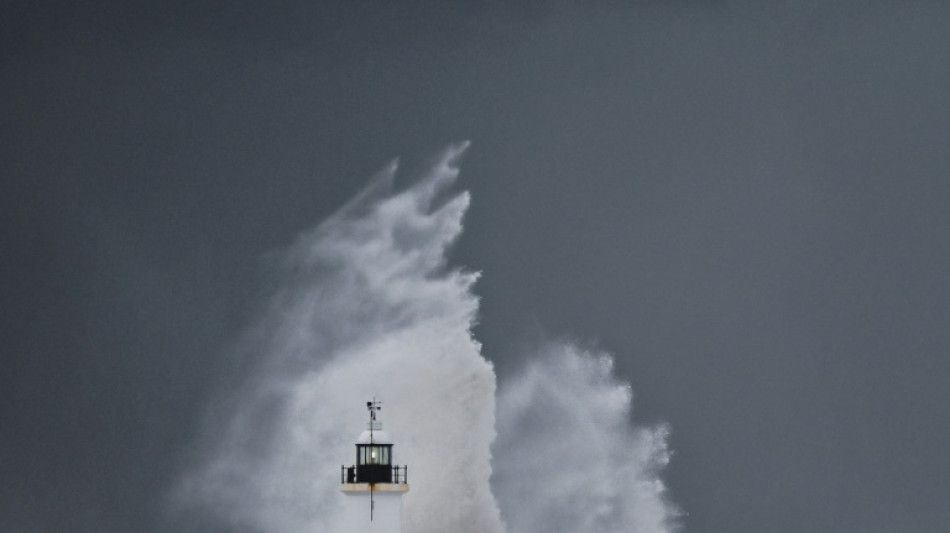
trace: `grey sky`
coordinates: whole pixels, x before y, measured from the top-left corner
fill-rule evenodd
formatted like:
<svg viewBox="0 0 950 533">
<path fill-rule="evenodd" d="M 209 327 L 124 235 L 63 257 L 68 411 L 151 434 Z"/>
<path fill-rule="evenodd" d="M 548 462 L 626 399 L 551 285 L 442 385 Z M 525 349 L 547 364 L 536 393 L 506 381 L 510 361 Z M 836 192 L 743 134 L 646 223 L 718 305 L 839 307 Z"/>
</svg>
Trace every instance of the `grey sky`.
<svg viewBox="0 0 950 533">
<path fill-rule="evenodd" d="M 688 531 L 945 532 L 950 494 L 949 331 L 950 204 L 950 8 L 939 2 L 629 2 L 562 3 L 440 2 L 395 7 L 392 2 L 283 2 L 265 9 L 254 2 L 138 7 L 102 0 L 81 6 L 9 2 L 0 7 L 0 196 L 2 297 L 0 399 L 0 529 L 7 531 L 151 531 L 161 528 L 160 503 L 212 389 L 238 365 L 226 356 L 267 295 L 269 272 L 261 258 L 337 208 L 393 157 L 402 156 L 404 179 L 450 141 L 472 139 L 459 182 L 474 200 L 455 261 L 485 273 L 476 290 L 483 300 L 478 337 L 503 382 L 527 344 L 552 335 L 592 340 L 616 355 L 618 372 L 634 386 L 636 417 L 670 423 L 673 458 L 667 477 Z"/>
</svg>

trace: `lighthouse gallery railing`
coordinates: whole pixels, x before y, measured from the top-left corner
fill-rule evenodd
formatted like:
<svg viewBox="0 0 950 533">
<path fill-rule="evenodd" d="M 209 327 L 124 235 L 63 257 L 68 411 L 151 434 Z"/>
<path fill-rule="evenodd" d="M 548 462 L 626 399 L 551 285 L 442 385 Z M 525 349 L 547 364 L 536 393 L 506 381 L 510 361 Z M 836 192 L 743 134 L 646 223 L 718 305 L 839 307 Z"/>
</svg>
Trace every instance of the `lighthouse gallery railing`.
<svg viewBox="0 0 950 533">
<path fill-rule="evenodd" d="M 408 467 L 393 465 L 389 467 L 391 476 L 386 476 L 382 480 L 378 475 L 369 476 L 373 479 L 360 479 L 356 466 L 351 466 L 341 465 L 341 483 L 377 483 L 382 482 L 389 483 L 404 484 L 408 483 Z M 387 477 L 390 479 L 384 479 Z"/>
</svg>

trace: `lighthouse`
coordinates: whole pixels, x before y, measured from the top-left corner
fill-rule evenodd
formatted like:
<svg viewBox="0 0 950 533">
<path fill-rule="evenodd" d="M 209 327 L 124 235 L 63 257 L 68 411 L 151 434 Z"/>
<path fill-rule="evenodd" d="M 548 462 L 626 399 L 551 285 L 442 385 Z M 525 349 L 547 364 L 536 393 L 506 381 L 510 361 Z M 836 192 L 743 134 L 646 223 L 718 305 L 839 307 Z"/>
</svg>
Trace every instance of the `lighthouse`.
<svg viewBox="0 0 950 533">
<path fill-rule="evenodd" d="M 341 482 L 340 489 L 344 496 L 344 517 L 345 531 L 352 533 L 401 533 L 402 497 L 409 489 L 407 478 L 407 466 L 396 466 L 393 461 L 393 442 L 384 430 L 378 416 L 382 404 L 374 399 L 368 402 L 369 420 L 366 430 L 361 433 L 356 442 L 356 462 L 352 466 L 341 466 Z"/>
</svg>

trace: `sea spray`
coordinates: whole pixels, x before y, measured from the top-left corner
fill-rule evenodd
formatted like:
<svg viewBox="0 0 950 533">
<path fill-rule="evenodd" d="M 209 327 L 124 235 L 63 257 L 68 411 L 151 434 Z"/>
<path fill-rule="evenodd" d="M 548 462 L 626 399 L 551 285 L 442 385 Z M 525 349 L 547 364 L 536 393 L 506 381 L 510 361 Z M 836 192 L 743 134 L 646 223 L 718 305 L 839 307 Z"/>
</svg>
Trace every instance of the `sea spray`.
<svg viewBox="0 0 950 533">
<path fill-rule="evenodd" d="M 606 353 L 581 348 L 572 343 L 552 342 L 538 349 L 520 372 L 503 381 L 498 398 L 497 438 L 492 487 L 501 507 L 503 517 L 511 533 L 539 533 L 553 531 L 580 533 L 664 533 L 675 529 L 676 510 L 667 500 L 665 488 L 658 473 L 667 464 L 666 427 L 644 428 L 630 425 L 632 392 L 629 384 L 619 382 L 613 375 L 613 359 Z"/>
<path fill-rule="evenodd" d="M 478 276 L 446 266 L 445 252 L 462 231 L 461 219 L 469 203 L 468 193 L 447 194 L 458 173 L 456 162 L 466 145 L 448 149 L 427 176 L 399 193 L 391 188 L 397 166 L 388 166 L 362 195 L 278 255 L 284 266 L 283 285 L 251 339 L 260 362 L 215 418 L 225 423 L 210 422 L 208 442 L 196 466 L 185 476 L 173 497 L 188 527 L 203 528 L 210 524 L 266 533 L 336 532 L 341 497 L 338 491 L 340 464 L 353 462 L 353 442 L 363 428 L 365 401 L 374 396 L 383 400 L 382 420 L 395 441 L 394 460 L 409 465 L 411 489 L 404 500 L 404 532 L 426 533 L 453 531 L 501 532 L 498 508 L 490 491 L 490 445 L 494 437 L 495 376 L 491 364 L 482 358 L 470 332 L 478 304 L 470 289 Z"/>
<path fill-rule="evenodd" d="M 664 429 L 633 429 L 629 424 L 630 388 L 613 380 L 607 357 L 580 353 L 569 345 L 552 345 L 536 354 L 524 373 L 506 380 L 498 408 L 500 435 L 495 447 L 495 374 L 470 332 L 479 304 L 471 289 L 478 275 L 447 266 L 445 251 L 459 237 L 470 196 L 448 190 L 458 174 L 457 161 L 467 145 L 448 148 L 427 175 L 402 191 L 393 191 L 396 164 L 390 165 L 351 203 L 271 258 L 280 265 L 280 286 L 263 316 L 239 348 L 249 362 L 246 378 L 213 403 L 193 461 L 172 492 L 176 531 L 219 531 L 269 533 L 347 533 L 340 527 L 339 465 L 353 462 L 353 441 L 363 428 L 365 401 L 374 396 L 383 400 L 382 420 L 395 441 L 394 462 L 409 465 L 410 492 L 405 495 L 403 529 L 407 533 L 499 533 L 504 530 L 495 490 L 512 533 L 563 531 L 572 533 L 663 532 L 670 514 L 656 471 L 666 459 Z"/>
</svg>

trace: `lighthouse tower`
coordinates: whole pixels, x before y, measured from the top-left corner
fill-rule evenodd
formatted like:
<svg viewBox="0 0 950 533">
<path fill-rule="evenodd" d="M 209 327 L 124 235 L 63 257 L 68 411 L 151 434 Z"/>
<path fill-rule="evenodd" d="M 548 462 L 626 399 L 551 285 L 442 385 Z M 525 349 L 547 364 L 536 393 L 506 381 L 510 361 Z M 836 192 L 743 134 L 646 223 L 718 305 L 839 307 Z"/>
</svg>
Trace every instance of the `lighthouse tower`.
<svg viewBox="0 0 950 533">
<path fill-rule="evenodd" d="M 356 464 L 341 467 L 341 482 L 340 489 L 344 495 L 344 519 L 345 531 L 352 533 L 401 533 L 402 496 L 409 490 L 406 466 L 393 465 L 392 440 L 382 429 L 382 424 L 376 417 L 382 406 L 375 399 L 366 403 L 370 418 L 366 430 L 358 438 L 356 444 Z"/>
</svg>

